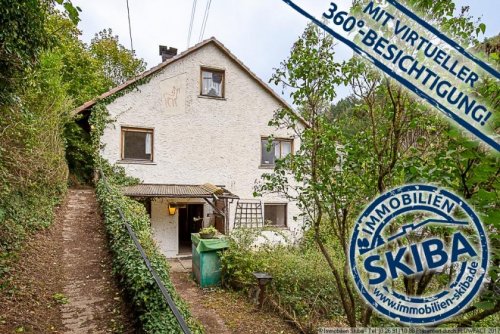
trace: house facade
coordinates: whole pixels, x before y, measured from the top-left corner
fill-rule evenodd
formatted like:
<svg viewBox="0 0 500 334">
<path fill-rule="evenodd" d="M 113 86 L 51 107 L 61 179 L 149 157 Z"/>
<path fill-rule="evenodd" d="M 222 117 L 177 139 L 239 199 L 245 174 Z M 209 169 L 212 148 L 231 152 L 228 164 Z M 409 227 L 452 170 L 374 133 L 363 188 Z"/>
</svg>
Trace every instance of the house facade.
<svg viewBox="0 0 500 334">
<path fill-rule="evenodd" d="M 267 194 L 260 198 L 253 197 L 255 183 L 259 181 L 263 173 L 271 172 L 276 159 L 295 152 L 301 143 L 289 130 L 270 127 L 268 123 L 277 109 L 288 105 L 215 38 L 211 38 L 177 55 L 174 48 L 166 50 L 165 61 L 137 78 L 103 95 L 108 96 L 126 88 L 141 78 L 146 81 L 114 100 L 107 108 L 114 122 L 107 127 L 101 139 L 103 146 L 101 155 L 111 163 L 124 167 L 128 175 L 139 178 L 143 184 L 124 189 L 125 194 L 143 201 L 149 211 L 155 239 L 166 256 L 173 257 L 190 252 L 190 234 L 205 226 L 213 225 L 224 234 L 238 228 L 264 228 L 266 237 L 273 241 L 281 240 L 285 236 L 294 238 L 301 234 L 302 225 L 297 206 L 279 195 Z M 75 112 L 88 112 L 96 101 L 89 101 Z M 268 149 L 267 141 L 271 135 L 274 139 L 272 147 Z"/>
</svg>

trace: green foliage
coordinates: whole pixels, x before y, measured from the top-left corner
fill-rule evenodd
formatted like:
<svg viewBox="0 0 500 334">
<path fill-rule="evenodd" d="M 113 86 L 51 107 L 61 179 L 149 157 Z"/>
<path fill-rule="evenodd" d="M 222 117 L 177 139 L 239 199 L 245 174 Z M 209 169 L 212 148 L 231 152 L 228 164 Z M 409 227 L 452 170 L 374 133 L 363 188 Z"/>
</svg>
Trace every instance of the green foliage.
<svg viewBox="0 0 500 334">
<path fill-rule="evenodd" d="M 146 63 L 141 59 L 137 59 L 133 53 L 122 45 L 119 42 L 118 36 L 114 36 L 111 29 L 106 29 L 101 31 L 92 39 L 89 50 L 90 52 L 97 61 L 105 77 L 111 86 L 116 86 L 137 75 L 146 69 Z"/>
<path fill-rule="evenodd" d="M 27 236 L 37 230 L 49 226 L 54 218 L 53 209 L 66 190 L 68 170 L 65 159 L 65 146 L 68 150 L 68 162 L 70 167 L 89 178 L 94 164 L 94 148 L 88 134 L 76 125 L 68 113 L 74 106 L 95 97 L 117 83 L 143 70 L 145 65 L 142 61 L 137 60 L 119 45 L 116 37 L 104 36 L 95 41 L 92 50 L 78 40 L 79 32 L 75 25 L 79 9 L 72 6 L 70 1 L 57 0 L 65 9 L 69 18 L 53 9 L 50 2 L 38 1 L 2 1 L 0 44 L 0 169 L 0 277 L 9 271 L 9 264 Z M 158 290 L 128 237 L 124 238 L 122 225 L 116 220 L 116 206 L 110 209 L 104 213 L 113 211 L 115 215 L 107 218 L 110 235 L 114 236 L 115 266 L 130 294 L 138 311 L 145 333 L 179 333 L 178 325 L 172 314 L 168 310 Z M 194 333 L 202 332 L 201 327 L 190 318 L 186 307 L 175 294 L 168 277 L 168 264 L 155 247 L 151 237 L 147 217 L 134 201 L 122 199 L 127 205 L 127 213 L 134 226 L 140 227 L 137 233 L 153 264 L 178 302 Z M 106 172 L 112 174 L 111 181 L 122 184 L 134 184 L 137 180 L 126 177 L 122 169 L 102 163 Z M 57 302 L 62 304 L 67 301 L 63 295 L 57 294 L 52 297 Z M 121 62 L 125 63 L 118 78 L 112 68 L 119 67 Z M 117 204 L 111 200 L 108 205 Z"/>
<path fill-rule="evenodd" d="M 121 283 L 130 297 L 135 311 L 139 316 L 142 331 L 146 333 L 177 333 L 181 331 L 176 319 L 164 300 L 160 291 L 153 279 L 128 233 L 116 209 L 121 207 L 127 220 L 135 232 L 153 267 L 158 273 L 162 281 L 174 300 L 193 333 L 203 333 L 203 329 L 190 314 L 187 306 L 177 294 L 170 280 L 168 263 L 157 247 L 153 240 L 148 216 L 143 205 L 122 195 L 114 182 L 115 176 L 109 180 L 109 188 L 106 187 L 103 178 L 97 183 L 97 196 L 103 212 L 111 250 L 113 255 L 113 267 L 115 272 L 120 278 Z"/>
<path fill-rule="evenodd" d="M 439 139 L 434 145 L 433 154 L 425 160 L 418 156 L 407 163 L 412 165 L 407 175 L 410 181 L 426 181 L 444 185 L 454 190 L 473 206 L 475 210 L 479 215 L 488 233 L 490 252 L 490 264 L 488 273 L 491 280 L 483 289 L 481 299 L 473 306 L 484 311 L 500 310 L 500 296 L 498 288 L 500 277 L 500 238 L 499 232 L 500 223 L 500 163 L 498 154 L 494 154 L 475 140 L 468 138 L 452 127 L 445 126 Z M 468 317 L 456 319 L 464 322 Z M 487 305 L 491 305 L 491 309 L 487 309 Z M 465 322 L 461 325 L 469 325 Z"/>
<path fill-rule="evenodd" d="M 31 70 L 31 83 L 24 91 L 18 93 L 19 105 L 5 105 L 1 107 L 0 130 L 0 187 L 0 272 L 7 271 L 6 267 L 11 257 L 20 246 L 27 235 L 50 224 L 53 218 L 53 209 L 65 192 L 67 176 L 67 168 L 64 157 L 63 125 L 66 118 L 65 113 L 69 105 L 69 100 L 64 91 L 64 85 L 61 81 L 60 70 L 62 66 L 60 56 L 47 52 L 41 55 L 38 68 Z"/>
<path fill-rule="evenodd" d="M 29 74 L 28 71 L 37 65 L 40 55 L 55 41 L 47 29 L 46 22 L 48 14 L 52 7 L 52 1 L 48 0 L 24 0 L 18 1 L 2 0 L 0 3 L 1 12 L 0 19 L 0 25 L 2 28 L 0 35 L 0 100 L 2 104 L 7 101 L 13 102 L 12 98 L 20 84 L 24 84 L 26 79 Z M 66 12 L 74 22 L 78 22 L 79 10 L 78 6 L 75 8 L 69 0 L 57 0 L 58 3 L 63 5 Z"/>
<path fill-rule="evenodd" d="M 344 265 L 334 261 L 335 256 L 327 246 L 330 240 L 325 240 L 324 233 L 327 229 L 333 232 L 330 236 L 336 239 L 340 256 L 347 257 L 348 244 L 351 227 L 361 205 L 377 191 L 372 186 L 375 173 L 370 172 L 371 164 L 366 158 L 370 149 L 367 132 L 360 127 L 360 132 L 342 131 L 351 124 L 349 117 L 332 123 L 331 104 L 336 95 L 335 86 L 345 82 L 345 76 L 340 72 L 344 68 L 334 60 L 333 39 L 312 25 L 307 27 L 304 33 L 294 45 L 289 56 L 276 71 L 271 80 L 276 84 L 282 84 L 293 89 L 291 96 L 299 111 L 300 120 L 292 110 L 284 109 L 278 110 L 269 124 L 278 128 L 292 130 L 300 141 L 300 147 L 294 154 L 277 161 L 273 172 L 264 174 L 257 190 L 261 192 L 277 192 L 296 202 L 298 206 L 302 210 L 304 219 L 314 232 L 314 239 L 329 268 L 331 279 L 338 287 L 337 292 L 350 326 L 356 327 L 357 306 L 352 285 Z"/>
<path fill-rule="evenodd" d="M 63 305 L 68 303 L 69 301 L 68 297 L 62 293 L 55 293 L 52 297 L 56 303 Z"/>
<path fill-rule="evenodd" d="M 272 275 L 273 279 L 267 290 L 267 297 L 273 300 L 289 313 L 294 315 L 303 328 L 310 332 L 316 332 L 321 323 L 331 320 L 339 321 L 342 313 L 337 287 L 331 276 L 331 272 L 323 256 L 315 247 L 314 243 L 309 244 L 305 243 L 301 247 L 261 245 L 258 249 L 253 246 L 257 237 L 263 237 L 259 231 L 246 229 L 234 231 L 230 239 L 230 247 L 221 254 L 223 281 L 226 286 L 251 292 L 255 290 L 256 282 L 253 272 L 266 272 Z M 338 257 L 337 261 L 340 266 L 343 259 Z"/>
<path fill-rule="evenodd" d="M 51 48 L 52 52 L 57 53 L 61 58 L 64 66 L 61 70 L 62 79 L 66 84 L 66 91 L 72 98 L 75 106 L 82 104 L 109 89 L 109 84 L 105 77 L 98 61 L 92 55 L 85 44 L 79 40 L 81 33 L 72 21 L 57 11 L 52 11 L 47 20 L 47 28 L 54 37 L 55 41 Z"/>
<path fill-rule="evenodd" d="M 215 234 L 219 231 L 213 226 L 208 226 L 210 227 L 205 227 L 201 229 L 200 229 L 199 233 L 202 234 Z"/>
<path fill-rule="evenodd" d="M 14 91 L 24 75 L 26 70 L 32 67 L 49 42 L 49 37 L 44 27 L 48 5 L 48 1 L 31 0 L 19 1 L 1 0 L 0 5 L 2 13 L 0 16 L 0 25 L 2 28 L 0 35 L 0 100 L 8 99 L 8 95 Z"/>
<path fill-rule="evenodd" d="M 461 44 L 465 47 L 470 47 L 478 43 L 477 37 L 486 31 L 486 27 L 484 23 L 479 23 L 478 19 L 475 23 L 473 18 L 469 13 L 470 6 L 462 6 L 459 11 L 459 16 L 455 15 L 456 4 L 454 0 L 441 0 L 437 1 L 429 0 L 405 0 L 406 4 L 409 6 L 429 23 L 439 27 L 441 31 L 445 32 L 457 42 Z"/>
<path fill-rule="evenodd" d="M 74 21 L 59 12 L 52 10 L 47 18 L 46 27 L 54 37 L 54 42 L 51 46 L 51 51 L 60 56 L 63 65 L 60 70 L 66 93 L 72 98 L 73 105 L 69 109 L 82 104 L 94 98 L 144 71 L 146 64 L 142 59 L 138 59 L 130 52 L 120 44 L 117 36 L 113 36 L 110 29 L 100 32 L 92 41 L 90 45 L 84 44 L 79 38 L 81 34 Z M 71 173 L 81 182 L 89 183 L 91 181 L 94 162 L 88 129 L 84 130 L 79 124 L 83 122 L 77 115 L 75 119 L 68 119 L 65 129 L 66 151 L 66 157 Z"/>
<path fill-rule="evenodd" d="M 377 194 L 404 183 L 415 182 L 433 183 L 453 189 L 475 206 L 487 226 L 494 254 L 498 248 L 499 159 L 474 142 L 449 130 L 450 126 L 395 82 L 384 76 L 367 63 L 356 57 L 342 64 L 335 63 L 331 37 L 322 35 L 317 28 L 309 26 L 293 47 L 290 55 L 276 71 L 271 80 L 292 90 L 290 96 L 305 124 L 289 109 L 277 110 L 269 125 L 292 130 L 300 140 L 301 146 L 295 154 L 277 162 L 273 172 L 264 174 L 256 192 L 278 192 L 297 202 L 313 231 L 314 239 L 329 265 L 345 315 L 350 326 L 368 326 L 372 311 L 352 296 L 354 290 L 345 266 L 334 261 L 338 253 L 345 258 L 352 225 L 363 205 Z M 485 30 L 484 26 L 476 26 L 464 8 L 458 17 L 453 16 L 455 6 L 452 0 L 429 1 L 425 0 L 407 0 L 431 23 L 438 24 L 465 47 L 477 45 L 476 36 Z M 498 299 L 499 258 L 493 254 L 490 273 L 491 280 L 480 301 L 483 312 L 476 311 L 481 307 L 475 306 L 473 316 L 462 320 L 461 325 L 469 325 L 500 310 Z M 439 284 L 439 275 L 425 274 L 418 277 L 405 278 L 403 287 L 408 294 L 421 294 Z M 483 82 L 478 90 L 481 95 L 491 97 L 493 105 L 499 106 L 499 87 L 493 82 Z M 349 84 L 353 92 L 352 96 L 332 106 L 336 84 Z M 493 39 L 485 49 L 494 60 L 496 47 Z M 448 231 L 431 231 L 445 235 Z"/>
<path fill-rule="evenodd" d="M 66 157 L 68 168 L 75 177 L 77 182 L 89 184 L 92 182 L 93 170 L 93 158 L 90 134 L 83 129 L 79 124 L 72 119 L 66 123 L 64 130 L 64 135 L 66 147 Z"/>
<path fill-rule="evenodd" d="M 76 24 L 80 21 L 79 14 L 80 11 L 81 13 L 81 8 L 77 6 L 75 7 L 70 0 L 55 0 L 56 3 L 63 6 L 68 16 L 73 23 Z"/>
</svg>

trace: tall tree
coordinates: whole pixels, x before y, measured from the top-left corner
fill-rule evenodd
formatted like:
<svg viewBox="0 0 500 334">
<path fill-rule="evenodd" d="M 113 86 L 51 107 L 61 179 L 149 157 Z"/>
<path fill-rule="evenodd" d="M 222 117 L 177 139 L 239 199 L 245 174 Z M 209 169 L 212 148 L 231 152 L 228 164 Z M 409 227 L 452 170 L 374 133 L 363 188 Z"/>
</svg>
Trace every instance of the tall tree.
<svg viewBox="0 0 500 334">
<path fill-rule="evenodd" d="M 263 174 L 263 183 L 259 185 L 258 190 L 264 192 L 278 192 L 295 201 L 304 213 L 304 217 L 313 230 L 316 242 L 331 270 L 339 292 L 339 298 L 350 326 L 355 327 L 357 322 L 356 313 L 358 300 L 350 282 L 347 263 L 348 241 L 353 219 L 352 215 L 359 209 L 358 205 L 367 199 L 364 176 L 371 176 L 364 169 L 362 157 L 366 138 L 363 134 L 356 136 L 356 140 L 347 140 L 338 124 L 331 122 L 329 110 L 335 95 L 335 86 L 343 82 L 340 65 L 334 61 L 333 39 L 311 24 L 294 45 L 290 55 L 276 71 L 271 80 L 276 84 L 282 85 L 292 91 L 291 96 L 299 111 L 299 115 L 286 108 L 277 111 L 270 125 L 291 129 L 295 132 L 301 144 L 299 151 L 276 162 L 274 173 Z M 324 238 L 330 230 L 335 238 L 335 242 Z M 343 162 L 346 156 L 353 157 L 347 162 Z M 333 255 L 332 251 L 339 252 Z"/>
<path fill-rule="evenodd" d="M 433 111 L 418 102 L 395 82 L 382 75 L 360 59 L 354 58 L 342 65 L 334 63 L 333 41 L 316 28 L 309 26 L 293 47 L 289 58 L 283 62 L 271 80 L 291 89 L 291 96 L 300 113 L 300 119 L 289 109 L 278 110 L 270 124 L 295 130 L 301 144 L 299 151 L 295 154 L 277 162 L 273 173 L 264 174 L 262 184 L 257 188 L 261 191 L 280 192 L 298 203 L 314 232 L 317 245 L 328 263 L 338 288 L 340 301 L 350 327 L 359 324 L 366 326 L 370 323 L 372 309 L 363 305 L 353 292 L 346 265 L 348 237 L 354 221 L 361 209 L 361 205 L 378 193 L 405 182 L 434 182 L 460 191 L 467 199 L 466 191 L 474 194 L 483 205 L 486 217 L 496 217 L 498 198 L 498 169 L 498 161 L 477 147 L 455 149 L 462 145 L 469 146 L 463 138 L 457 139 L 449 132 L 450 126 Z M 431 22 L 441 24 L 465 46 L 478 45 L 474 35 L 484 32 L 485 26 L 473 24 L 465 9 L 455 18 L 453 1 L 407 0 L 425 15 L 431 15 Z M 426 272 L 419 277 L 405 278 L 401 284 L 407 293 L 419 295 L 424 293 L 431 283 L 437 284 L 434 273 Z M 349 84 L 355 96 L 333 108 L 329 107 L 335 95 L 334 86 L 342 82 Z M 477 313 L 479 307 L 488 308 L 479 313 L 486 317 L 496 311 L 497 305 L 494 299 L 489 303 L 480 304 L 471 310 Z M 496 282 L 499 276 L 495 270 L 489 274 Z M 449 230 L 435 230 L 445 238 Z M 339 254 L 343 255 L 340 261 L 335 261 Z M 490 89 L 496 89 L 490 85 L 482 89 Z M 308 124 L 301 126 L 301 118 Z M 491 226 L 490 231 L 494 232 L 497 227 Z M 480 317 L 475 314 L 472 322 Z"/>
<path fill-rule="evenodd" d="M 0 102 L 8 98 L 8 94 L 13 92 L 22 80 L 26 70 L 33 66 L 37 61 L 40 55 L 49 42 L 50 38 L 45 29 L 45 23 L 49 2 L 36 0 L 16 1 L 2 0 L 0 3 L 0 25 L 2 29 L 0 36 Z"/>
<path fill-rule="evenodd" d="M 53 41 L 51 34 L 47 29 L 46 22 L 49 12 L 53 7 L 53 0 L 22 0 L 18 1 L 0 0 L 0 26 L 2 30 L 0 34 L 0 101 L 2 104 L 9 101 L 12 97 L 12 93 L 19 89 L 19 85 L 25 81 L 27 71 L 37 64 L 41 54 Z M 70 19 L 74 22 L 78 22 L 80 9 L 72 5 L 71 1 L 67 0 L 56 0 L 57 3 L 63 5 L 65 11 Z"/>
<path fill-rule="evenodd" d="M 99 65 L 103 72 L 104 76 L 108 81 L 109 85 L 108 89 L 120 84 L 144 71 L 146 67 L 146 63 L 141 59 L 136 58 L 134 53 L 129 50 L 119 43 L 118 36 L 114 35 L 113 34 L 111 29 L 105 29 L 96 34 L 92 40 L 89 49 L 93 57 L 98 61 Z"/>
<path fill-rule="evenodd" d="M 144 71 L 146 64 L 142 59 L 136 58 L 134 54 L 127 50 L 120 44 L 117 36 L 113 36 L 111 29 L 104 30 L 93 39 L 90 45 L 87 45 L 80 40 L 81 33 L 74 22 L 60 12 L 54 10 L 47 18 L 47 28 L 55 37 L 56 41 L 50 51 L 60 56 L 64 65 L 61 70 L 62 79 L 66 88 L 66 92 L 71 96 L 73 102 L 72 107 L 76 107 L 94 98 Z M 81 182 L 89 182 L 93 169 L 93 160 L 89 134 L 82 129 L 73 119 L 68 119 L 65 129 L 66 151 L 66 157 L 72 175 Z"/>
</svg>

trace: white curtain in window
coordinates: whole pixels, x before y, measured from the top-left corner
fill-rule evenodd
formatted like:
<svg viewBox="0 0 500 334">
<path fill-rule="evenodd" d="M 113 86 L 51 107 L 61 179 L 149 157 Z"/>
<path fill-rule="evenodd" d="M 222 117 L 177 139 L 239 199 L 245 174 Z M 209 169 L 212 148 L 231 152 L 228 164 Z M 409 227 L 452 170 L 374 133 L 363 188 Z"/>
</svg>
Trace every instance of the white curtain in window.
<svg viewBox="0 0 500 334">
<path fill-rule="evenodd" d="M 276 142 L 273 142 L 275 158 L 278 159 L 282 158 L 281 157 L 281 155 L 280 142 L 278 141 L 274 141 Z"/>
<path fill-rule="evenodd" d="M 146 135 L 145 146 L 145 154 L 151 154 L 152 149 L 151 140 L 152 138 L 151 133 L 147 133 Z"/>
<path fill-rule="evenodd" d="M 283 158 L 287 156 L 287 155 L 291 153 L 291 142 L 285 141 L 283 141 L 281 147 L 281 157 Z"/>
<path fill-rule="evenodd" d="M 222 96 L 221 92 L 222 82 L 222 77 L 223 77 L 221 73 L 205 72 L 203 72 L 203 93 L 204 95 L 215 96 Z"/>
</svg>

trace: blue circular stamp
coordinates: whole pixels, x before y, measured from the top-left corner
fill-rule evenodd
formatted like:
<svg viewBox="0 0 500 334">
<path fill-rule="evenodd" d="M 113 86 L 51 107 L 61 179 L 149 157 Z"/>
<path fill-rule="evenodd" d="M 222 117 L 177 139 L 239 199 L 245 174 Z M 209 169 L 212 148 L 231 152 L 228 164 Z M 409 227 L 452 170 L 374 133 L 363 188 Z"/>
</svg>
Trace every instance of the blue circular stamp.
<svg viewBox="0 0 500 334">
<path fill-rule="evenodd" d="M 488 267 L 488 244 L 485 230 L 477 215 L 467 203 L 458 196 L 446 190 L 430 185 L 404 185 L 382 194 L 367 206 L 356 222 L 349 247 L 349 264 L 356 287 L 365 301 L 381 314 L 395 321 L 410 324 L 430 325 L 440 322 L 460 313 L 471 302 L 481 289 Z"/>
</svg>

